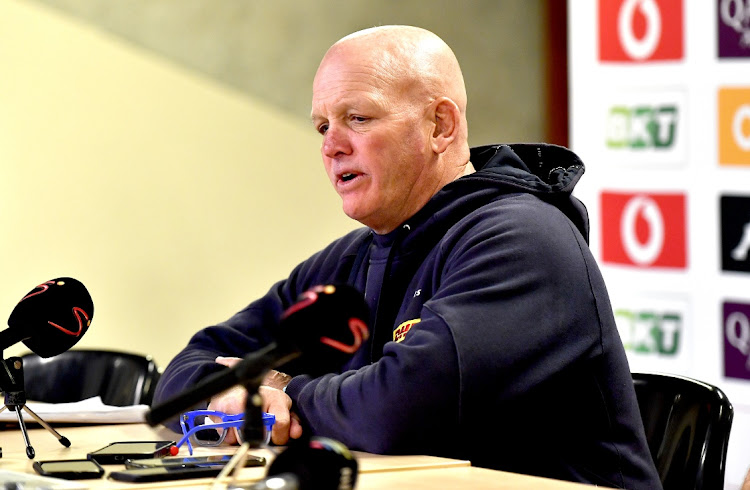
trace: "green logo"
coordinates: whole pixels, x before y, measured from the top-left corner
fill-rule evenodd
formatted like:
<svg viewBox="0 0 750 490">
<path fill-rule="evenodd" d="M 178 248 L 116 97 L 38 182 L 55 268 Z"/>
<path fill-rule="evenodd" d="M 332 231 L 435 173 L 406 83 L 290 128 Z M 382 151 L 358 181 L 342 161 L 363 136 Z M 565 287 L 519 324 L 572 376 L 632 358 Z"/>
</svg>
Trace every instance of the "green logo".
<svg viewBox="0 0 750 490">
<path fill-rule="evenodd" d="M 683 329 L 683 321 L 680 314 L 669 312 L 663 314 L 652 311 L 633 311 L 619 308 L 615 313 L 615 319 L 626 350 L 642 353 L 655 353 L 673 356 L 679 353 L 681 333 Z"/>
<path fill-rule="evenodd" d="M 607 138 L 606 143 L 609 148 L 616 149 L 640 149 L 651 148 L 662 149 L 671 147 L 674 143 L 677 129 L 678 110 L 676 106 L 666 105 L 657 107 L 641 106 L 632 107 L 616 106 L 611 108 L 608 115 L 607 126 Z"/>
</svg>

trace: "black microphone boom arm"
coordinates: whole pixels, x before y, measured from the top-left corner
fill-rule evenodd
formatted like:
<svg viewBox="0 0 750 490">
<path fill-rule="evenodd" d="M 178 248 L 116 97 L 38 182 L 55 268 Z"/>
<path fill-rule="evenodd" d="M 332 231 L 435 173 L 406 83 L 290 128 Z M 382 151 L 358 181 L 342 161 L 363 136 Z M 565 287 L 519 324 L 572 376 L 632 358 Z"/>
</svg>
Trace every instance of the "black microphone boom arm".
<svg viewBox="0 0 750 490">
<path fill-rule="evenodd" d="M 15 330 L 8 328 L 0 332 L 0 353 L 5 350 L 5 349 L 31 337 L 29 334 L 22 330 Z"/>
<path fill-rule="evenodd" d="M 240 384 L 254 390 L 260 385 L 262 378 L 268 370 L 286 363 L 300 356 L 301 352 L 297 349 L 280 347 L 277 343 L 273 342 L 259 350 L 251 353 L 246 356 L 232 368 L 215 373 L 205 378 L 190 390 L 183 392 L 159 405 L 152 407 L 146 415 L 146 420 L 149 425 L 155 426 L 201 402 L 236 385 Z"/>
</svg>

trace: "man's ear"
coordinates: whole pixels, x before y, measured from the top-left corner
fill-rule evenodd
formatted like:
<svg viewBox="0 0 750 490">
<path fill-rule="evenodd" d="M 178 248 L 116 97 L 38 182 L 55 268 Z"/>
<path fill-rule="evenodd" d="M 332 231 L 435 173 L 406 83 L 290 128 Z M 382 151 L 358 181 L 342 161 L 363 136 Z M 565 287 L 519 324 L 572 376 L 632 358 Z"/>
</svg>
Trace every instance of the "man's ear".
<svg viewBox="0 0 750 490">
<path fill-rule="evenodd" d="M 433 151 L 437 153 L 443 153 L 458 136 L 461 122 L 460 110 L 457 104 L 449 98 L 445 97 L 440 97 L 433 102 L 434 106 L 434 129 L 431 143 Z"/>
</svg>

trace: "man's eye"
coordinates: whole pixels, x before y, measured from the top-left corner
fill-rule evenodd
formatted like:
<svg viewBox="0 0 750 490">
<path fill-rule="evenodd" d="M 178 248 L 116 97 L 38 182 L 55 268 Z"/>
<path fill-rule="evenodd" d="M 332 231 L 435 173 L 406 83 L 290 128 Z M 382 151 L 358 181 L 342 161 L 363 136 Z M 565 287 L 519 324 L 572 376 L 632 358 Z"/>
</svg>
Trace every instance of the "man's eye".
<svg viewBox="0 0 750 490">
<path fill-rule="evenodd" d="M 323 124 L 319 126 L 318 125 L 317 132 L 324 136 L 328 129 L 328 125 L 327 124 Z"/>
<path fill-rule="evenodd" d="M 357 115 L 353 116 L 352 115 L 351 119 L 356 122 L 365 122 L 369 119 L 367 117 L 363 116 L 355 116 Z"/>
</svg>

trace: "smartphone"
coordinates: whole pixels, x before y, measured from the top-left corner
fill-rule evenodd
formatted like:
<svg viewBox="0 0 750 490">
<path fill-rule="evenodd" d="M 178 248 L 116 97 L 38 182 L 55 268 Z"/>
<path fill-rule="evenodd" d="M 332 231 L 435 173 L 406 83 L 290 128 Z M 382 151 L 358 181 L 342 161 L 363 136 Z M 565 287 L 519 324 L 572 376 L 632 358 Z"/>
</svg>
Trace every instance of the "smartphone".
<svg viewBox="0 0 750 490">
<path fill-rule="evenodd" d="M 142 459 L 129 459 L 125 461 L 126 468 L 147 468 L 169 466 L 187 467 L 206 466 L 225 466 L 231 459 L 234 454 L 225 454 L 223 455 L 194 456 Z M 247 455 L 245 463 L 245 467 L 265 466 L 266 460 L 263 456 Z"/>
<path fill-rule="evenodd" d="M 96 461 L 101 464 L 121 464 L 130 459 L 137 459 L 156 458 L 168 455 L 171 447 L 176 443 L 173 441 L 129 441 L 127 442 L 114 442 L 102 448 L 87 454 L 87 459 Z"/>
<path fill-rule="evenodd" d="M 101 478 L 104 473 L 104 469 L 94 460 L 82 460 L 65 460 L 43 461 L 34 461 L 33 466 L 34 470 L 41 475 L 72 480 Z"/>
<path fill-rule="evenodd" d="M 150 482 L 212 477 L 218 476 L 222 470 L 223 466 L 201 466 L 191 467 L 169 466 L 162 467 L 140 468 L 127 469 L 123 471 L 115 471 L 109 473 L 109 478 L 120 481 L 131 482 Z"/>
</svg>

